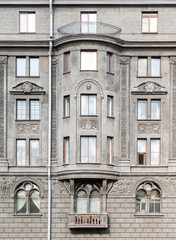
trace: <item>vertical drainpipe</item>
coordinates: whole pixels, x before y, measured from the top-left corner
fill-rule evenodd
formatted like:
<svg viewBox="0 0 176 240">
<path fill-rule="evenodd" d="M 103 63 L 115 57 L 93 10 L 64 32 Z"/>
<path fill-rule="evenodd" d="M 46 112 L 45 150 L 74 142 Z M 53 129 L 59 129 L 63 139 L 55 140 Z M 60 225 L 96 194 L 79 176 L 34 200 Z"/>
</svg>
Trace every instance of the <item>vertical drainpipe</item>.
<svg viewBox="0 0 176 240">
<path fill-rule="evenodd" d="M 52 0 L 49 0 L 50 21 L 50 29 L 49 48 L 49 86 L 48 99 L 49 97 L 48 104 L 49 105 L 48 112 L 48 235 L 47 239 L 50 240 L 51 240 L 51 118 L 52 110 L 51 106 L 52 96 L 52 50 L 53 32 L 53 13 L 52 4 Z"/>
</svg>

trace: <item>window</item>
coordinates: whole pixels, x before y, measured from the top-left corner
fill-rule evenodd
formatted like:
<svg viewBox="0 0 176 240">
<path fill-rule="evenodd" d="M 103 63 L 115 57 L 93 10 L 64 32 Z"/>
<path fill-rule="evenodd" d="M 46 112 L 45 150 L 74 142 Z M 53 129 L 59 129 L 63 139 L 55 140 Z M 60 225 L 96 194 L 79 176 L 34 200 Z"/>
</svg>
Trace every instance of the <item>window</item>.
<svg viewBox="0 0 176 240">
<path fill-rule="evenodd" d="M 30 140 L 30 166 L 35 166 L 39 165 L 39 140 Z"/>
<path fill-rule="evenodd" d="M 146 165 L 146 153 L 147 147 L 146 143 L 147 143 L 146 139 L 138 139 L 137 143 L 138 143 L 137 159 L 138 166 L 139 165 Z"/>
<path fill-rule="evenodd" d="M 38 120 L 39 118 L 39 100 L 30 100 L 30 120 Z"/>
<path fill-rule="evenodd" d="M 70 72 L 70 52 L 66 52 L 65 54 L 64 52 L 64 73 L 66 73 Z"/>
<path fill-rule="evenodd" d="M 96 161 L 96 156 L 97 142 L 97 138 L 95 137 L 81 137 L 81 163 L 95 163 Z"/>
<path fill-rule="evenodd" d="M 112 63 L 113 65 L 112 60 L 113 54 L 111 53 L 107 53 L 107 73 L 112 73 L 113 69 L 112 68 Z"/>
<path fill-rule="evenodd" d="M 160 118 L 160 100 L 151 100 L 151 119 L 154 120 L 159 120 Z"/>
<path fill-rule="evenodd" d="M 18 214 L 35 214 L 40 212 L 40 197 L 39 188 L 34 183 L 30 182 L 25 182 L 18 186 L 17 190 L 16 188 L 15 197 L 15 213 Z"/>
<path fill-rule="evenodd" d="M 70 96 L 64 96 L 64 117 L 70 117 Z"/>
<path fill-rule="evenodd" d="M 20 15 L 20 32 L 23 33 L 32 33 L 36 31 L 35 28 L 35 13 L 21 12 Z"/>
<path fill-rule="evenodd" d="M 25 120 L 26 118 L 26 100 L 17 100 L 16 104 L 17 104 L 16 114 L 17 120 Z"/>
<path fill-rule="evenodd" d="M 97 22 L 96 17 L 97 19 L 96 15 L 98 14 L 94 13 L 82 12 L 81 15 L 81 33 L 96 33 L 96 20 Z"/>
<path fill-rule="evenodd" d="M 113 156 L 113 149 L 112 151 L 113 147 L 113 138 L 111 137 L 107 137 L 107 162 L 108 164 L 112 164 Z"/>
<path fill-rule="evenodd" d="M 69 137 L 65 137 L 64 140 L 64 164 L 69 164 L 70 162 L 70 138 Z"/>
<path fill-rule="evenodd" d="M 16 60 L 16 75 L 19 77 L 23 76 L 24 78 L 24 76 L 37 77 L 39 76 L 39 57 L 17 57 Z"/>
<path fill-rule="evenodd" d="M 30 59 L 30 68 L 29 75 L 32 76 L 39 76 L 39 58 L 37 57 L 32 57 L 28 58 Z"/>
<path fill-rule="evenodd" d="M 96 115 L 96 95 L 81 95 L 81 115 Z"/>
<path fill-rule="evenodd" d="M 26 140 L 18 140 L 16 141 L 17 147 L 17 151 L 16 149 L 17 153 L 16 155 L 17 159 L 17 164 L 18 166 L 22 166 L 26 165 Z"/>
<path fill-rule="evenodd" d="M 91 213 L 94 214 L 100 213 L 100 191 L 98 187 L 96 185 L 88 183 L 89 184 L 84 184 L 79 187 L 76 193 L 76 213 L 81 214 Z M 87 219 L 85 219 L 85 224 L 87 221 Z M 89 219 L 88 219 L 89 221 L 91 220 Z"/>
<path fill-rule="evenodd" d="M 147 101 L 145 100 L 138 100 L 138 120 L 143 120 L 147 119 Z"/>
<path fill-rule="evenodd" d="M 145 33 L 156 33 L 157 31 L 157 21 L 158 15 L 155 11 L 154 13 L 142 13 L 142 32 Z"/>
<path fill-rule="evenodd" d="M 37 139 L 23 140 L 25 139 L 18 139 L 16 142 L 16 154 L 17 166 L 38 166 L 40 162 L 39 155 L 39 140 Z M 30 147 L 27 147 L 28 146 Z"/>
<path fill-rule="evenodd" d="M 136 212 L 139 213 L 160 213 L 160 204 L 161 192 L 159 187 L 155 184 L 151 182 L 145 182 L 138 187 L 136 195 Z"/>
<path fill-rule="evenodd" d="M 97 51 L 81 51 L 81 70 L 97 70 Z"/>
<path fill-rule="evenodd" d="M 158 139 L 151 139 L 151 165 L 159 165 L 160 163 L 160 140 Z"/>
<path fill-rule="evenodd" d="M 138 77 L 160 77 L 161 75 L 161 61 L 160 57 L 139 57 L 138 60 Z"/>
<path fill-rule="evenodd" d="M 111 96 L 107 96 L 107 117 L 113 117 L 113 97 Z"/>
</svg>

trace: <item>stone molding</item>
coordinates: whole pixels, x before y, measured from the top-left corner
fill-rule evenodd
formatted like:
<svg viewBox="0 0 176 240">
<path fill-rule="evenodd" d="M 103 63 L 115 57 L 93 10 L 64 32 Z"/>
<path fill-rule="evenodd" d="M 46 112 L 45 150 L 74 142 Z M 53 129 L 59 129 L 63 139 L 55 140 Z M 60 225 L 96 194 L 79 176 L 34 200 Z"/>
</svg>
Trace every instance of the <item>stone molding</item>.
<svg viewBox="0 0 176 240">
<path fill-rule="evenodd" d="M 10 93 L 14 95 L 19 94 L 45 94 L 45 91 L 43 91 L 43 87 L 41 87 L 34 83 L 27 81 L 25 82 L 19 83 L 19 84 L 14 87 L 13 86 L 13 91 L 10 91 Z"/>
<path fill-rule="evenodd" d="M 142 83 L 139 85 L 133 88 L 137 88 L 137 91 L 132 91 L 130 92 L 134 95 L 149 94 L 167 94 L 167 91 L 164 91 L 165 87 L 164 87 L 157 83 L 152 81 L 149 81 Z"/>
</svg>

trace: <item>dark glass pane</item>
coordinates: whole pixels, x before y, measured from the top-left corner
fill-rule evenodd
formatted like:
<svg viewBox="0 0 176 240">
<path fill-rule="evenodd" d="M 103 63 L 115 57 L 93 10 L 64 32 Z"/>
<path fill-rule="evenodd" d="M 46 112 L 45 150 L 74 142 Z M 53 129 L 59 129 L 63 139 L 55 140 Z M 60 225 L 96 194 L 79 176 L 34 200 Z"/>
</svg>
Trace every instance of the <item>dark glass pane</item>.
<svg viewBox="0 0 176 240">
<path fill-rule="evenodd" d="M 159 213 L 160 211 L 160 203 L 155 203 L 155 212 Z"/>
<path fill-rule="evenodd" d="M 90 197 L 98 197 L 99 199 L 99 192 L 95 190 L 93 192 L 92 190 Z"/>
<path fill-rule="evenodd" d="M 39 192 L 35 190 L 36 191 L 33 191 L 30 197 L 30 213 L 39 213 L 40 209 L 40 203 Z"/>
<path fill-rule="evenodd" d="M 83 198 L 87 197 L 87 195 L 85 191 L 80 190 L 77 194 L 77 196 L 81 198 L 81 197 L 85 197 Z"/>
<path fill-rule="evenodd" d="M 138 198 L 136 199 L 141 198 L 145 198 L 146 196 L 146 195 L 145 191 L 141 190 L 140 189 L 137 193 L 136 197 Z"/>
<path fill-rule="evenodd" d="M 139 153 L 139 165 L 144 165 L 145 163 L 145 153 Z"/>
<path fill-rule="evenodd" d="M 154 203 L 152 202 L 150 202 L 150 207 L 149 212 L 152 213 L 154 212 Z"/>
<path fill-rule="evenodd" d="M 146 207 L 146 203 L 144 201 L 142 204 L 142 212 L 144 212 Z"/>
<path fill-rule="evenodd" d="M 136 212 L 140 212 L 140 203 L 138 201 L 136 204 Z"/>
</svg>

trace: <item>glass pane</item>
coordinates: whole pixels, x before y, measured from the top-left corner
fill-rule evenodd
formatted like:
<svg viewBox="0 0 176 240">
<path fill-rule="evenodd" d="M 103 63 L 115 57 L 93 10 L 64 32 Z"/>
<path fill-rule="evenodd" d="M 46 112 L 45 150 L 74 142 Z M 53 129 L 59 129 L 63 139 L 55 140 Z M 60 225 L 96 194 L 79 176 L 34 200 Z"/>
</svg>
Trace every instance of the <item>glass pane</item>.
<svg viewBox="0 0 176 240">
<path fill-rule="evenodd" d="M 142 212 L 145 212 L 146 208 L 146 202 L 142 202 Z"/>
<path fill-rule="evenodd" d="M 30 58 L 30 76 L 39 76 L 39 58 Z"/>
<path fill-rule="evenodd" d="M 87 198 L 77 198 L 76 205 L 76 212 L 79 214 L 87 213 Z"/>
<path fill-rule="evenodd" d="M 97 52 L 90 52 L 86 51 L 88 52 L 81 52 L 81 70 L 97 70 Z"/>
<path fill-rule="evenodd" d="M 28 13 L 28 32 L 35 32 L 35 13 Z"/>
<path fill-rule="evenodd" d="M 81 98 L 81 115 L 88 115 L 88 96 L 82 95 Z"/>
<path fill-rule="evenodd" d="M 39 140 L 30 140 L 30 165 L 36 166 L 34 165 L 39 165 Z"/>
<path fill-rule="evenodd" d="M 112 138 L 108 137 L 107 140 L 107 163 L 111 164 L 112 162 Z"/>
<path fill-rule="evenodd" d="M 40 211 L 40 201 L 39 192 L 37 191 L 33 191 L 30 197 L 30 213 L 39 213 Z"/>
<path fill-rule="evenodd" d="M 70 162 L 70 138 L 69 137 L 64 139 L 65 141 L 65 164 L 69 164 Z"/>
<path fill-rule="evenodd" d="M 96 33 L 96 13 L 89 13 L 89 33 Z"/>
<path fill-rule="evenodd" d="M 156 140 L 151 140 L 151 152 L 156 153 L 158 153 L 160 149 L 159 148 L 159 144 L 160 140 L 158 140 L 154 139 Z"/>
<path fill-rule="evenodd" d="M 151 153 L 151 165 L 159 165 L 159 153 Z"/>
<path fill-rule="evenodd" d="M 160 76 L 160 58 L 151 58 L 151 76 Z"/>
<path fill-rule="evenodd" d="M 136 212 L 140 212 L 140 203 L 138 201 L 136 204 Z"/>
<path fill-rule="evenodd" d="M 78 197 L 87 198 L 87 195 L 85 191 L 81 190 L 79 191 L 78 191 L 77 195 Z"/>
<path fill-rule="evenodd" d="M 68 96 L 66 97 L 64 97 L 65 105 L 64 116 L 66 117 L 70 116 L 70 97 Z"/>
<path fill-rule="evenodd" d="M 112 117 L 112 97 L 108 96 L 107 99 L 107 116 Z"/>
<path fill-rule="evenodd" d="M 100 213 L 100 198 L 90 198 L 90 213 Z"/>
<path fill-rule="evenodd" d="M 147 190 L 151 190 L 152 186 L 151 184 L 145 184 L 145 187 L 143 187 Z"/>
<path fill-rule="evenodd" d="M 22 120 L 26 119 L 26 101 L 24 100 L 17 100 L 17 120 Z"/>
<path fill-rule="evenodd" d="M 69 72 L 70 70 L 70 53 L 65 53 L 64 56 L 64 72 Z"/>
<path fill-rule="evenodd" d="M 142 32 L 148 32 L 149 30 L 149 21 L 148 20 L 150 19 L 146 18 L 143 17 L 142 20 Z"/>
<path fill-rule="evenodd" d="M 86 13 L 82 13 L 81 16 L 81 22 L 82 20 L 81 28 L 81 32 L 84 33 L 88 33 L 88 14 Z"/>
<path fill-rule="evenodd" d="M 17 165 L 26 165 L 26 160 L 25 162 L 26 158 L 25 160 L 26 156 L 26 141 L 24 140 L 17 140 Z"/>
<path fill-rule="evenodd" d="M 94 137 L 89 137 L 89 162 L 95 162 L 96 158 L 95 160 L 96 154 L 96 138 Z"/>
<path fill-rule="evenodd" d="M 108 52 L 107 57 L 107 72 L 111 72 L 111 56 Z"/>
<path fill-rule="evenodd" d="M 151 140 L 151 165 L 158 165 L 160 160 L 160 140 Z"/>
<path fill-rule="evenodd" d="M 25 13 L 21 13 L 20 16 L 20 32 L 27 32 L 27 14 Z"/>
<path fill-rule="evenodd" d="M 152 100 L 151 103 L 151 119 L 160 119 L 160 101 L 158 100 Z"/>
<path fill-rule="evenodd" d="M 139 58 L 138 61 L 138 76 L 147 76 L 147 58 Z"/>
<path fill-rule="evenodd" d="M 88 162 L 88 138 L 86 137 L 81 137 L 81 162 L 83 163 Z"/>
<path fill-rule="evenodd" d="M 155 203 L 155 212 L 159 213 L 160 211 L 160 203 L 158 202 L 159 203 Z"/>
<path fill-rule="evenodd" d="M 147 102 L 144 100 L 138 100 L 138 119 L 146 119 L 146 112 Z"/>
<path fill-rule="evenodd" d="M 16 213 L 26 213 L 26 195 L 24 191 L 18 191 L 16 199 Z"/>
<path fill-rule="evenodd" d="M 92 185 L 90 184 L 85 184 L 87 185 L 83 188 L 90 192 L 92 189 Z"/>
<path fill-rule="evenodd" d="M 94 95 L 90 95 L 89 98 L 89 115 L 96 115 L 96 96 Z"/>
<path fill-rule="evenodd" d="M 31 100 L 30 103 L 30 119 L 32 120 L 39 119 L 39 100 Z"/>
<path fill-rule="evenodd" d="M 146 152 L 146 140 L 138 140 L 138 152 Z"/>
<path fill-rule="evenodd" d="M 150 18 L 150 32 L 157 32 L 157 17 L 153 18 Z"/>
<path fill-rule="evenodd" d="M 137 193 L 136 198 L 138 199 L 142 198 L 146 198 L 146 192 L 142 190 L 139 190 Z"/>
<path fill-rule="evenodd" d="M 150 202 L 150 207 L 149 212 L 152 213 L 154 212 L 154 203 Z"/>
<path fill-rule="evenodd" d="M 25 184 L 25 188 L 28 192 L 32 187 L 33 186 L 29 183 L 26 183 L 28 184 Z"/>
<path fill-rule="evenodd" d="M 139 153 L 138 156 L 139 160 L 138 158 L 138 164 L 141 165 L 145 165 L 146 155 L 146 153 Z"/>
<path fill-rule="evenodd" d="M 17 76 L 25 76 L 26 74 L 26 58 L 17 58 Z"/>
<path fill-rule="evenodd" d="M 155 198 L 155 199 L 160 197 L 160 195 L 158 191 L 156 190 L 154 190 L 152 191 L 150 197 L 151 195 L 151 199 Z"/>
</svg>

